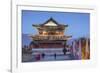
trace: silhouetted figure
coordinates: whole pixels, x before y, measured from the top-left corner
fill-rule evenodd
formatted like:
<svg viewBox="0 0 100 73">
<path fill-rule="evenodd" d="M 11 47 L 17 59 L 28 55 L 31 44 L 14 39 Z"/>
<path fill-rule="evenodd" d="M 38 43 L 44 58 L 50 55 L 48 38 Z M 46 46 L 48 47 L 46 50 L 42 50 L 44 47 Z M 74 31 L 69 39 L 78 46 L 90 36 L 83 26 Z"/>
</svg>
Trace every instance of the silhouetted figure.
<svg viewBox="0 0 100 73">
<path fill-rule="evenodd" d="M 46 57 L 45 56 L 44 52 L 43 54 L 42 52 L 42 58 Z"/>
<path fill-rule="evenodd" d="M 56 52 L 54 55 L 54 56 L 56 60 Z"/>
<path fill-rule="evenodd" d="M 63 51 L 64 55 L 66 55 L 67 50 L 64 48 Z"/>
</svg>

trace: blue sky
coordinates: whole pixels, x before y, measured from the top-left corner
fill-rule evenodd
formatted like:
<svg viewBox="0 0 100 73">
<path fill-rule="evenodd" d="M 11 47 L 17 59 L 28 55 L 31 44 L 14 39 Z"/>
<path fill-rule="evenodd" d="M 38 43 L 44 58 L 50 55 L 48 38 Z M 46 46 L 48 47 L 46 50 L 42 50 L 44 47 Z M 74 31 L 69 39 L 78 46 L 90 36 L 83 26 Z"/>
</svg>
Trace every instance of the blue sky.
<svg viewBox="0 0 100 73">
<path fill-rule="evenodd" d="M 90 14 L 88 13 L 81 13 L 77 12 L 79 13 L 71 12 L 58 12 L 48 11 L 50 12 L 46 11 L 38 11 L 26 10 L 22 10 L 22 33 L 27 34 L 33 34 L 33 35 L 37 33 L 37 30 L 31 26 L 33 25 L 31 24 L 41 24 L 48 20 L 48 19 L 52 17 L 52 18 L 58 22 L 60 24 L 68 25 L 68 27 L 65 31 L 65 35 L 72 35 L 73 38 L 76 38 L 88 36 L 89 38 L 90 32 Z"/>
</svg>

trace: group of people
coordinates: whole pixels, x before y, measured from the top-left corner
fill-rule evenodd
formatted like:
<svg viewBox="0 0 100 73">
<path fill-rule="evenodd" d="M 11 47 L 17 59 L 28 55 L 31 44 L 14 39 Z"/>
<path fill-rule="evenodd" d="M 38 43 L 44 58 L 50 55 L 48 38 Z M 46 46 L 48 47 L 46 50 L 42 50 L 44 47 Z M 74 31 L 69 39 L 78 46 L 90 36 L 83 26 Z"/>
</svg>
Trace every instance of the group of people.
<svg viewBox="0 0 100 73">
<path fill-rule="evenodd" d="M 45 53 L 41 53 L 34 55 L 35 59 L 38 60 L 44 59 L 45 57 L 50 56 L 54 56 L 55 61 L 58 55 L 59 56 L 66 56 L 66 53 L 68 50 L 64 48 L 63 50 L 62 48 L 62 53 L 64 54 L 58 54 L 56 53 L 49 55 Z"/>
</svg>

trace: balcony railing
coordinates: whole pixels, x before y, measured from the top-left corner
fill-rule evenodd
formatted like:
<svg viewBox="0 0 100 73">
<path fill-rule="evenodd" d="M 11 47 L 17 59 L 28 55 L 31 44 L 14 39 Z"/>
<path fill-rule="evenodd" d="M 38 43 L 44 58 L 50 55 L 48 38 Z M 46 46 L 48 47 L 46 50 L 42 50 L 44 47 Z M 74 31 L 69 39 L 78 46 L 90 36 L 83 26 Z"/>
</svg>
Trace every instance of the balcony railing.
<svg viewBox="0 0 100 73">
<path fill-rule="evenodd" d="M 51 35 L 52 36 L 48 35 L 50 36 L 41 36 L 37 35 L 35 36 L 31 36 L 33 40 L 66 40 L 72 37 L 70 36 L 57 36 L 59 35 L 55 36 Z"/>
</svg>

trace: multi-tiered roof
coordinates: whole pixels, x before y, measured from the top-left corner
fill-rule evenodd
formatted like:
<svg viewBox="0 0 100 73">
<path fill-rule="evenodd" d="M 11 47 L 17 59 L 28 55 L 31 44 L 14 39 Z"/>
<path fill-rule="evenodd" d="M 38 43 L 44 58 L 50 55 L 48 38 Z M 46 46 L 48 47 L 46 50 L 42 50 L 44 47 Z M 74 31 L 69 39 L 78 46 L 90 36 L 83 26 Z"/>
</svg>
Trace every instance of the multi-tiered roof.
<svg viewBox="0 0 100 73">
<path fill-rule="evenodd" d="M 37 25 L 33 24 L 32 26 L 37 28 L 38 32 L 38 34 L 33 36 L 31 36 L 33 40 L 66 40 L 72 36 L 65 36 L 64 33 L 66 27 L 67 29 L 68 25 L 58 24 L 60 23 L 56 22 L 53 18 L 51 18 L 42 24 L 35 24 Z"/>
</svg>

